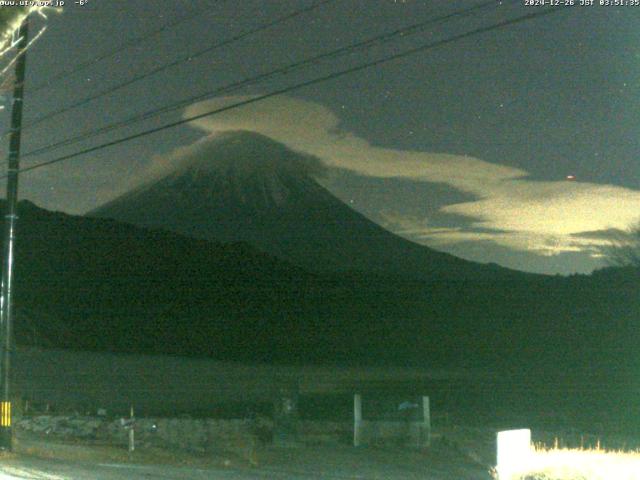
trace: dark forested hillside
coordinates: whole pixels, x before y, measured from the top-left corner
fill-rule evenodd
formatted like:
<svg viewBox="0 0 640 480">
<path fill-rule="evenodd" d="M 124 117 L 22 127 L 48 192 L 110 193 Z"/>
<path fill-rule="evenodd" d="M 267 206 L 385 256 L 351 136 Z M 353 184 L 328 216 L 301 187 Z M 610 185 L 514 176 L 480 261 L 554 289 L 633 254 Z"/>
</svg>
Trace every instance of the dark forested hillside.
<svg viewBox="0 0 640 480">
<path fill-rule="evenodd" d="M 638 291 L 640 275 L 633 269 L 608 269 L 589 276 L 551 277 L 525 275 L 477 281 L 436 278 L 432 281 L 368 274 L 313 274 L 262 253 L 245 244 L 223 244 L 193 239 L 168 232 L 148 230 L 109 220 L 79 217 L 45 211 L 27 202 L 21 202 L 18 228 L 16 277 L 17 341 L 80 349 L 196 355 L 223 359 L 299 363 L 312 362 L 412 364 L 493 366 L 526 365 L 532 369 L 602 369 L 613 363 L 618 371 L 635 366 L 632 354 L 637 343 Z"/>
</svg>

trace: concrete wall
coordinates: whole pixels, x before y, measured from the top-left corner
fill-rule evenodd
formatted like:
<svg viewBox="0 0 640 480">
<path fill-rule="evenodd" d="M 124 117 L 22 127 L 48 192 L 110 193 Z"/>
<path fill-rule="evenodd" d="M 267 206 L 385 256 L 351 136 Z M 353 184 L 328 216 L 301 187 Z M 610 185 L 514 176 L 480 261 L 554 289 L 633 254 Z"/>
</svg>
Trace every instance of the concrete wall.
<svg viewBox="0 0 640 480">
<path fill-rule="evenodd" d="M 240 419 L 232 420 L 172 418 L 137 419 L 134 427 L 136 446 L 152 446 L 178 449 L 195 452 L 205 452 L 211 450 L 235 450 L 255 447 L 261 440 L 254 422 Z M 124 427 L 120 419 L 108 419 L 99 417 L 39 415 L 38 416 L 18 418 L 15 422 L 16 429 L 58 439 L 81 439 L 95 441 L 105 444 L 128 446 L 129 430 Z"/>
<path fill-rule="evenodd" d="M 362 420 L 360 428 L 360 445 L 396 444 L 406 446 L 415 446 L 417 447 L 428 446 L 430 441 L 430 428 L 427 423 L 417 422 L 379 421 L 372 421 Z"/>
<path fill-rule="evenodd" d="M 260 445 L 272 443 L 274 424 L 269 418 L 241 419 L 142 418 L 135 421 L 135 439 L 138 446 L 151 446 L 178 449 L 195 452 L 205 452 L 213 450 L 232 450 L 253 449 Z M 84 439 L 112 445 L 126 446 L 128 442 L 128 431 L 122 424 L 121 419 L 117 419 L 92 416 L 66 415 L 38 415 L 19 417 L 15 422 L 16 429 L 58 439 Z M 298 443 L 302 445 L 341 444 L 350 446 L 353 436 L 353 422 L 303 421 L 298 422 Z M 363 441 L 368 444 L 387 444 L 406 443 L 407 435 L 415 434 L 416 424 L 409 425 L 398 422 L 368 422 L 363 423 Z"/>
<path fill-rule="evenodd" d="M 145 418 L 135 420 L 135 437 L 137 446 L 151 446 L 178 449 L 195 452 L 204 452 L 212 450 L 241 450 L 271 443 L 273 439 L 273 423 L 269 418 L 245 419 L 230 419 Z M 108 419 L 103 417 L 66 415 L 38 415 L 20 417 L 14 421 L 16 430 L 34 433 L 44 437 L 63 439 L 82 439 L 107 444 L 124 446 L 128 445 L 128 431 L 122 424 L 121 419 Z M 352 425 L 348 422 L 301 421 L 298 428 L 300 444 L 308 445 L 331 444 L 349 444 L 352 434 Z"/>
</svg>

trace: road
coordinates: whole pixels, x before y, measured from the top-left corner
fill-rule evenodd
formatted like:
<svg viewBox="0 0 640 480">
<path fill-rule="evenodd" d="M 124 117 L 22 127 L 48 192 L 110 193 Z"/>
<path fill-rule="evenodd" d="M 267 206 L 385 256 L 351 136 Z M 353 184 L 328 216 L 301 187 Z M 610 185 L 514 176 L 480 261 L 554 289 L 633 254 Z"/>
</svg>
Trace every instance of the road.
<svg viewBox="0 0 640 480">
<path fill-rule="evenodd" d="M 335 476 L 329 477 L 298 472 L 278 471 L 271 469 L 265 469 L 253 471 L 209 468 L 205 469 L 185 467 L 118 464 L 82 464 L 60 461 L 30 458 L 22 459 L 3 460 L 0 465 L 0 480 L 134 480 L 139 479 L 152 480 L 156 479 L 161 480 L 175 479 L 192 480 L 218 479 L 223 480 L 241 480 L 258 479 L 291 480 L 329 478 L 350 479 L 362 479 L 366 477 L 358 476 Z"/>
<path fill-rule="evenodd" d="M 170 480 L 203 480 L 207 479 L 224 480 L 259 480 L 263 479 L 284 480 L 315 480 L 319 479 L 336 480 L 453 480 L 486 480 L 491 478 L 485 470 L 448 468 L 444 465 L 431 465 L 427 467 L 416 468 L 408 465 L 402 467 L 374 462 L 338 466 L 330 460 L 325 461 L 320 454 L 312 468 L 299 465 L 285 466 L 266 466 L 250 469 L 215 467 L 199 468 L 184 466 L 150 465 L 119 463 L 86 463 L 21 456 L 0 459 L 0 480 Z"/>
</svg>

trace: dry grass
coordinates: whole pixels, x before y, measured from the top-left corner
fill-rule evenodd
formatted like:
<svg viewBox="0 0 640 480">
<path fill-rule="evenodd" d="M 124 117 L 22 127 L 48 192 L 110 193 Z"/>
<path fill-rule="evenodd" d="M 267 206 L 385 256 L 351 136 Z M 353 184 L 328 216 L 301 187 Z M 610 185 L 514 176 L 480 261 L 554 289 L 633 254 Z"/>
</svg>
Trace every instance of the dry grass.
<svg viewBox="0 0 640 480">
<path fill-rule="evenodd" d="M 530 457 L 521 471 L 511 476 L 510 480 L 640 480 L 640 451 L 627 452 L 621 451 L 608 451 L 597 447 L 592 449 L 550 448 L 538 446 L 532 450 Z"/>
</svg>

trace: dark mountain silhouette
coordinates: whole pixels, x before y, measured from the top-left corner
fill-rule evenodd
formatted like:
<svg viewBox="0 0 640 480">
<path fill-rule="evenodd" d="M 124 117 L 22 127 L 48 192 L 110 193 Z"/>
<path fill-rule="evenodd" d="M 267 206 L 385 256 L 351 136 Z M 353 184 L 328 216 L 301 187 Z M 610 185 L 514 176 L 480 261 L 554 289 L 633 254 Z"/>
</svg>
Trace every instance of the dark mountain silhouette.
<svg viewBox="0 0 640 480">
<path fill-rule="evenodd" d="M 49 212 L 27 202 L 20 202 L 15 274 L 16 296 L 15 302 L 19 317 L 16 326 L 18 339 L 24 343 L 39 341 L 46 345 L 82 349 L 141 352 L 157 352 L 225 357 L 249 355 L 253 350 L 257 357 L 268 357 L 268 352 L 260 349 L 260 345 L 275 347 L 274 338 L 282 336 L 294 314 L 288 313 L 304 295 L 311 276 L 299 268 L 265 254 L 246 244 L 222 244 L 193 239 L 163 231 L 151 231 L 109 220 L 95 219 Z"/>
<path fill-rule="evenodd" d="M 20 203 L 16 251 L 15 304 L 18 313 L 15 328 L 18 342 L 68 348 L 108 351 L 162 353 L 203 356 L 227 360 L 298 363 L 363 363 L 523 367 L 543 373 L 575 370 L 621 372 L 637 369 L 637 358 L 640 276 L 637 269 L 608 269 L 589 276 L 556 277 L 521 275 L 476 279 L 437 279 L 430 281 L 364 273 L 313 274 L 261 252 L 244 243 L 224 244 L 200 240 L 161 230 L 150 230 L 111 220 L 52 213 L 25 202 Z"/>
<path fill-rule="evenodd" d="M 482 265 L 457 258 L 414 243 L 394 235 L 347 206 L 320 185 L 315 179 L 323 174 L 323 167 L 318 159 L 292 151 L 285 146 L 259 134 L 241 131 L 224 134 L 172 173 L 112 201 L 92 212 L 92 216 L 111 218 L 140 226 L 166 229 L 196 238 L 227 242 L 244 241 L 270 254 L 317 272 L 340 271 L 358 271 L 409 276 L 426 279 L 443 278 L 476 278 L 509 273 L 496 265 Z"/>
</svg>

